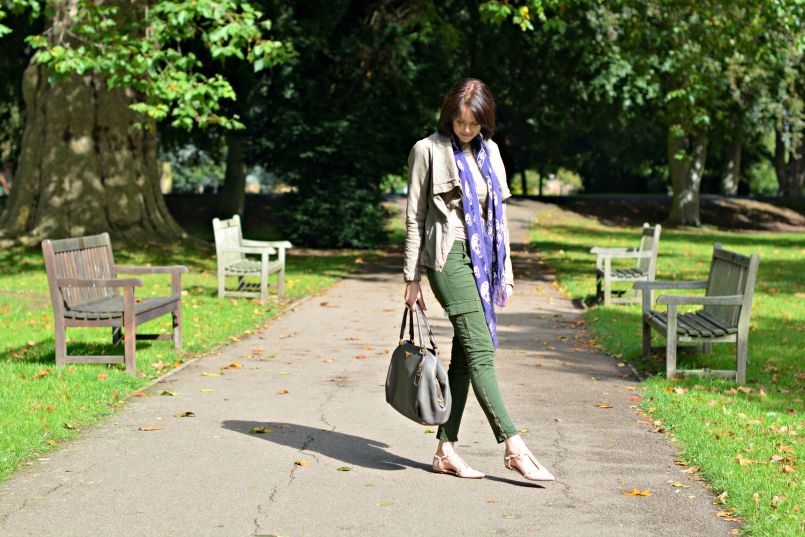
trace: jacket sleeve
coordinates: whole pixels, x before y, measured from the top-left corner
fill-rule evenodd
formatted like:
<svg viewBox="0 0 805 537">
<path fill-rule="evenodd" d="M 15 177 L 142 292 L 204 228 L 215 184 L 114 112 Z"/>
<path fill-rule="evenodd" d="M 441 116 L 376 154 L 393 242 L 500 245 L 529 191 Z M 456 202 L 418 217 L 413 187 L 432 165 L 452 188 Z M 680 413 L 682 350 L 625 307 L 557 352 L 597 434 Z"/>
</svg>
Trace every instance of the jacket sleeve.
<svg viewBox="0 0 805 537">
<path fill-rule="evenodd" d="M 503 218 L 505 234 L 504 234 L 507 253 L 504 264 L 504 271 L 507 284 L 514 285 L 514 279 L 512 267 L 511 256 L 510 238 L 508 222 L 506 214 L 506 208 L 507 204 L 503 202 Z"/>
<path fill-rule="evenodd" d="M 412 149 L 409 155 L 408 162 L 409 171 L 407 204 L 405 216 L 405 246 L 404 277 L 405 281 L 421 281 L 419 262 L 424 241 L 424 234 L 425 220 L 428 208 L 428 196 L 430 171 L 430 152 L 429 141 L 425 139 L 418 142 Z"/>
</svg>

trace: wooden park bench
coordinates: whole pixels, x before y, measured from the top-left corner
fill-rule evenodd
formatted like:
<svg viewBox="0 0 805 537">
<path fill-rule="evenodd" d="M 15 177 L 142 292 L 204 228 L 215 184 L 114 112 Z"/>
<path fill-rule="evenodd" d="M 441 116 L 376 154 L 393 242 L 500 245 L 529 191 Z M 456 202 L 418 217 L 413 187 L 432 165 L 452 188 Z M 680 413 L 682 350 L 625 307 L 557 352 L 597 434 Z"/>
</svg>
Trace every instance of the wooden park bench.
<svg viewBox="0 0 805 537">
<path fill-rule="evenodd" d="M 109 234 L 104 234 L 59 240 L 44 240 L 42 246 L 54 314 L 55 330 L 55 354 L 57 366 L 69 363 L 124 363 L 126 371 L 133 374 L 136 370 L 135 353 L 135 339 L 172 339 L 176 350 L 180 352 L 182 345 L 181 308 L 181 274 L 188 272 L 185 266 L 145 267 L 115 265 Z M 67 356 L 66 327 L 113 327 L 112 340 L 114 345 L 124 340 L 124 356 Z M 135 296 L 135 288 L 144 285 L 138 278 L 118 278 L 118 274 L 171 274 L 171 296 L 142 298 Z M 141 324 L 169 313 L 172 317 L 172 334 L 137 334 L 137 328 Z"/>
<path fill-rule="evenodd" d="M 666 378 L 699 374 L 733 377 L 740 383 L 745 383 L 750 314 L 759 261 L 757 252 L 748 257 L 724 249 L 717 242 L 714 246 L 708 279 L 699 281 L 661 282 L 636 282 L 633 287 L 643 290 L 642 317 L 643 357 L 648 356 L 655 348 L 651 347 L 651 330 L 655 329 L 666 337 Z M 706 352 L 711 351 L 711 343 L 736 343 L 737 370 L 712 370 L 708 369 L 676 370 L 678 343 L 697 345 Z M 656 303 L 667 305 L 667 312 L 651 310 L 650 290 L 668 290 L 672 289 L 705 289 L 705 296 L 659 295 Z M 701 309 L 692 312 L 680 313 L 678 307 L 701 304 Z"/>
<path fill-rule="evenodd" d="M 596 301 L 602 301 L 606 307 L 614 303 L 631 303 L 640 301 L 636 290 L 634 297 L 622 297 L 626 290 L 613 290 L 612 283 L 620 282 L 653 281 L 656 273 L 658 247 L 661 231 L 661 225 L 650 226 L 644 222 L 640 243 L 637 249 L 623 248 L 593 247 L 589 252 L 596 255 Z M 612 260 L 622 260 L 624 259 L 632 259 L 636 260 L 634 268 L 615 268 L 612 264 Z"/>
<path fill-rule="evenodd" d="M 215 218 L 213 222 L 217 258 L 218 296 L 258 297 L 261 304 L 267 300 L 268 277 L 270 273 L 278 272 L 277 292 L 281 297 L 284 293 L 285 267 L 285 250 L 293 247 L 289 241 L 259 241 L 243 239 L 239 215 L 235 215 L 230 219 L 222 220 Z M 225 285 L 226 276 L 236 276 L 238 282 L 237 291 L 227 291 Z M 260 278 L 259 284 L 246 282 L 246 276 L 255 276 Z M 260 261 L 247 259 L 246 254 L 260 255 Z M 270 256 L 277 254 L 277 259 L 272 262 Z"/>
</svg>

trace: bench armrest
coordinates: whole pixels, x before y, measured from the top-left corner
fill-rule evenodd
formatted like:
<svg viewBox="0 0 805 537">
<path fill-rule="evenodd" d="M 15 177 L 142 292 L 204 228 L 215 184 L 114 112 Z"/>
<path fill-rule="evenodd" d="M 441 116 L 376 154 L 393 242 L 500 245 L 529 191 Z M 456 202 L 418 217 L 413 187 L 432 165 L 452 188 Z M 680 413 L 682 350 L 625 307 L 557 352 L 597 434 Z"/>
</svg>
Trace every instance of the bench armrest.
<svg viewBox="0 0 805 537">
<path fill-rule="evenodd" d="M 56 283 L 58 287 L 98 288 L 137 287 L 143 286 L 142 281 L 136 278 L 106 279 L 76 279 L 66 278 L 64 279 L 57 279 Z"/>
<path fill-rule="evenodd" d="M 689 296 L 667 295 L 661 295 L 656 299 L 657 304 L 693 305 L 723 305 L 728 306 L 737 305 L 741 305 L 743 299 L 742 295 L 703 296 Z"/>
<path fill-rule="evenodd" d="M 267 246 L 261 247 L 230 246 L 226 246 L 219 250 L 223 253 L 231 253 L 254 254 L 261 255 L 265 253 L 270 254 L 275 254 L 276 250 L 272 247 Z"/>
<path fill-rule="evenodd" d="M 625 259 L 630 258 L 648 258 L 652 257 L 652 253 L 649 251 L 642 252 L 636 251 L 627 251 L 623 252 L 601 253 L 597 253 L 597 258 Z"/>
<path fill-rule="evenodd" d="M 182 274 L 188 272 L 188 268 L 180 265 L 172 266 L 159 266 L 155 267 L 145 266 L 131 266 L 119 265 L 115 267 L 115 272 L 118 274 Z"/>
<path fill-rule="evenodd" d="M 638 281 L 633 286 L 634 289 L 652 290 L 657 289 L 703 289 L 707 288 L 707 280 L 697 280 L 695 281 L 679 281 L 675 282 L 665 281 Z"/>
<path fill-rule="evenodd" d="M 259 241 L 243 239 L 241 243 L 242 246 L 251 247 L 266 247 L 281 248 L 288 249 L 293 248 L 292 244 L 288 241 Z"/>
<path fill-rule="evenodd" d="M 610 254 L 623 253 L 635 251 L 636 250 L 632 248 L 618 247 L 594 247 L 590 249 L 590 253 L 595 254 Z"/>
</svg>

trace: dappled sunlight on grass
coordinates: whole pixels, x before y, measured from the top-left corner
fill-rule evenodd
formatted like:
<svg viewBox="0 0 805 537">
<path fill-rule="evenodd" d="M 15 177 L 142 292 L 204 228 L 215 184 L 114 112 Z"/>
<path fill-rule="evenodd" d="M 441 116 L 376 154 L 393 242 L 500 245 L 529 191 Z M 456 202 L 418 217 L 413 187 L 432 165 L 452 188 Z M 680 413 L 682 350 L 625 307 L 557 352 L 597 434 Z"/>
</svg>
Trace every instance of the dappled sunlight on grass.
<svg viewBox="0 0 805 537">
<path fill-rule="evenodd" d="M 582 313 L 598 344 L 608 353 L 630 363 L 651 376 L 643 383 L 642 409 L 650 415 L 657 430 L 667 431 L 676 439 L 687 464 L 706 478 L 717 493 L 726 492 L 726 507 L 747 521 L 743 529 L 751 535 L 794 535 L 802 531 L 805 496 L 801 483 L 805 462 L 805 373 L 803 369 L 805 330 L 805 233 L 751 233 L 689 228 L 663 229 L 659 248 L 657 280 L 683 280 L 706 279 L 714 242 L 743 254 L 760 253 L 760 264 L 750 323 L 747 385 L 737 387 L 734 381 L 705 377 L 666 381 L 664 377 L 665 360 L 663 351 L 646 358 L 641 357 L 641 305 L 594 306 Z M 555 274 L 561 290 L 570 297 L 587 299 L 589 304 L 595 291 L 595 257 L 588 252 L 592 246 L 637 247 L 641 229 L 608 226 L 554 207 L 538 214 L 531 232 L 532 241 Z M 678 368 L 735 369 L 735 345 L 714 344 L 712 353 L 684 352 L 678 357 Z M 664 345 L 664 339 L 654 332 L 653 345 Z"/>
</svg>

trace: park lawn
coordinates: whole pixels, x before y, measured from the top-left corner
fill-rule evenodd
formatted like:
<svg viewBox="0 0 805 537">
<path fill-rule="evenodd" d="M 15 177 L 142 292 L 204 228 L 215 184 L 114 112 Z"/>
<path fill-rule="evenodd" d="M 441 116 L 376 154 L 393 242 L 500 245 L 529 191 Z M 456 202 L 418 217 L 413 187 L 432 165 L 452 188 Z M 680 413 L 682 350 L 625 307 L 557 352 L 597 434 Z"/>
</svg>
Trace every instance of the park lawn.
<svg viewBox="0 0 805 537">
<path fill-rule="evenodd" d="M 663 229 L 660 241 L 657 280 L 706 279 L 714 241 L 742 254 L 760 253 L 760 264 L 752 311 L 746 386 L 725 379 L 699 378 L 665 381 L 663 353 L 646 360 L 641 359 L 641 305 L 594 306 L 582 313 L 599 346 L 610 355 L 633 364 L 649 377 L 642 383 L 642 410 L 649 415 L 655 431 L 666 431 L 677 444 L 688 470 L 703 477 L 719 497 L 720 516 L 737 516 L 746 522 L 742 530 L 749 535 L 802 535 L 805 530 L 805 367 L 805 233 L 744 233 L 705 229 Z M 603 224 L 554 207 L 536 215 L 530 235 L 556 277 L 560 290 L 570 297 L 589 300 L 595 291 L 594 258 L 588 251 L 592 245 L 637 247 L 641 230 Z M 679 355 L 679 368 L 735 369 L 734 344 L 716 344 L 713 354 L 687 353 Z M 654 346 L 664 341 L 654 334 Z"/>
<path fill-rule="evenodd" d="M 191 271 L 183 276 L 183 352 L 177 355 L 170 340 L 143 340 L 137 342 L 137 377 L 126 374 L 120 365 L 73 364 L 62 368 L 55 368 L 53 318 L 41 250 L 6 249 L 0 252 L 0 354 L 0 482 L 24 462 L 64 442 L 123 404 L 125 398 L 161 375 L 191 358 L 198 357 L 255 330 L 295 300 L 319 292 L 345 275 L 362 257 L 375 256 L 368 252 L 341 251 L 334 255 L 301 255 L 293 250 L 288 253 L 285 300 L 272 294 L 266 306 L 250 299 L 217 299 L 216 263 L 213 245 L 196 241 L 168 246 L 140 245 L 130 249 L 116 248 L 116 262 L 120 264 L 153 265 L 185 264 Z M 122 345 L 112 348 L 110 328 L 68 328 L 68 353 L 73 354 L 123 354 Z M 170 275 L 140 276 L 145 285 L 136 290 L 137 297 L 170 293 Z M 167 332 L 170 328 L 170 315 L 141 326 L 141 333 Z"/>
</svg>

